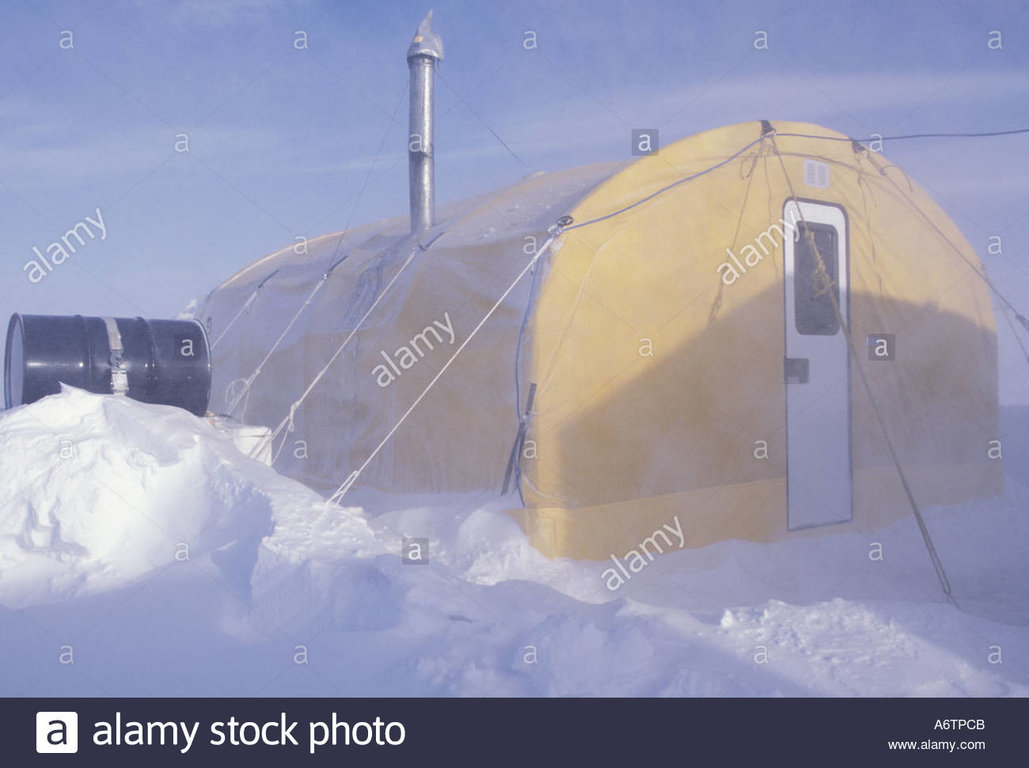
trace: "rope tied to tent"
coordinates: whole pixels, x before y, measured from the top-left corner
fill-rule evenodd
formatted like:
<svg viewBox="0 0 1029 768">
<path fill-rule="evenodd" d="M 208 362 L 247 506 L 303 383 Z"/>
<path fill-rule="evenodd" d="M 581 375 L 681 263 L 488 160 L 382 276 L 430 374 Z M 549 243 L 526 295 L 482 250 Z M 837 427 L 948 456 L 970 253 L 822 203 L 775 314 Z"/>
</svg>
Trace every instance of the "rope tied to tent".
<svg viewBox="0 0 1029 768">
<path fill-rule="evenodd" d="M 730 247 L 730 251 L 735 251 L 750 196 L 751 189 L 755 174 L 757 162 L 765 156 L 765 145 L 763 141 L 755 152 L 742 160 L 740 164 L 740 179 L 746 179 L 746 184 Z M 722 306 L 725 285 L 723 281 L 718 280 L 718 292 L 708 314 L 708 324 L 712 324 L 717 318 Z M 768 132 L 764 130 L 766 121 L 762 121 L 762 138 Z M 748 169 L 744 172 L 748 158 L 752 160 Z"/>
<path fill-rule="evenodd" d="M 299 398 L 290 405 L 287 415 L 277 426 L 269 436 L 255 446 L 254 453 L 259 453 L 269 441 L 274 441 L 285 431 L 293 431 L 295 413 L 330 369 L 362 327 L 367 319 L 382 301 L 419 252 L 425 252 L 438 236 L 424 246 L 418 242 L 413 245 L 406 259 L 371 305 L 350 331 L 328 361 L 309 383 Z"/>
<path fill-rule="evenodd" d="M 573 219 L 569 216 L 563 216 L 548 228 L 549 236 L 530 261 L 521 271 L 430 381 L 424 389 L 358 468 L 352 472 L 328 499 L 329 504 L 338 504 L 364 471 L 445 373 L 456 359 L 524 277 L 535 268 L 537 263 L 549 250 L 557 238 L 570 227 Z"/>
<path fill-rule="evenodd" d="M 280 425 L 265 442 L 261 442 L 252 450 L 250 455 L 253 457 L 269 442 L 273 442 L 276 437 L 282 436 L 278 446 L 273 452 L 271 459 L 273 465 L 277 460 L 286 443 L 288 434 L 295 432 L 295 424 L 294 419 L 299 403 L 294 403 L 290 405 L 288 413 L 284 421 L 284 426 Z"/>
<path fill-rule="evenodd" d="M 249 376 L 244 380 L 235 380 L 243 382 L 242 390 L 230 401 L 227 410 L 227 415 L 231 415 L 244 398 L 248 399 L 249 393 L 254 383 L 271 357 L 277 350 L 307 308 L 328 280 L 333 272 L 350 254 L 346 253 L 332 264 L 325 272 L 302 304 L 294 314 L 281 333 Z"/>
<path fill-rule="evenodd" d="M 848 141 L 852 143 L 872 143 L 878 141 L 888 141 L 933 138 L 973 138 L 994 137 L 1023 134 L 1029 133 L 1029 127 L 1009 130 L 982 132 L 940 132 L 887 136 L 873 136 L 862 139 L 858 139 L 851 137 L 837 137 L 787 132 L 778 132 L 777 136 L 834 141 Z"/>
<path fill-rule="evenodd" d="M 249 386 L 246 379 L 242 378 L 236 378 L 229 382 L 226 386 L 224 394 L 224 399 L 226 403 L 237 403 L 242 401 L 242 409 L 241 413 L 245 415 L 249 399 Z M 231 413 L 231 409 L 225 414 L 228 415 Z"/>
<path fill-rule="evenodd" d="M 752 147 L 764 141 L 768 135 L 764 135 L 749 143 L 729 157 L 699 172 L 689 175 L 671 183 L 644 197 L 622 208 L 612 212 L 577 224 L 573 224 L 565 228 L 566 231 L 582 228 L 618 216 L 643 204 L 681 185 L 710 173 L 730 163 L 742 155 Z"/>
<path fill-rule="evenodd" d="M 244 313 L 248 312 L 261 290 L 269 280 L 280 270 L 276 269 L 264 277 L 258 284 L 246 300 L 243 305 L 211 346 L 212 351 L 215 349 L 235 323 Z"/>
</svg>

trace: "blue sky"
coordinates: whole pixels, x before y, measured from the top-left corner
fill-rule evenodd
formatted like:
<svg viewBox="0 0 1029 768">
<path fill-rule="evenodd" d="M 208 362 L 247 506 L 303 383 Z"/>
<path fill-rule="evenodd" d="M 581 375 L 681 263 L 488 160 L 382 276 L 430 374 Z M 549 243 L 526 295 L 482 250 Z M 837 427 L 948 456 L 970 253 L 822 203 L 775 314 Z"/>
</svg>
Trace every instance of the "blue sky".
<svg viewBox="0 0 1029 768">
<path fill-rule="evenodd" d="M 303 235 L 312 236 L 407 212 L 405 47 L 430 2 L 202 0 L 78 2 L 0 0 L 0 319 L 17 312 L 171 316 L 243 266 Z M 657 127 L 664 142 L 727 123 L 763 118 L 812 121 L 852 135 L 1012 129 L 1029 126 L 1029 2 L 859 2 L 533 0 L 518 2 L 433 2 L 446 53 L 438 86 L 437 178 L 441 203 L 481 193 L 535 172 L 628 157 L 630 129 Z M 1029 311 L 1029 136 L 887 143 L 884 152 L 930 190 L 962 229 L 996 279 Z M 32 254 L 100 207 L 108 230 L 106 240 L 90 242 L 36 285 L 21 268 Z M 1029 403 L 1029 369 L 1001 322 L 1003 397 Z M 1004 254 L 986 255 L 988 236 L 1001 235 Z M 179 132 L 189 135 L 189 154 L 173 151 Z M 307 51 L 293 48 L 297 30 L 308 35 Z M 759 29 L 768 33 L 768 50 L 753 46 Z M 989 49 L 990 31 L 1000 31 L 1002 49 Z M 527 30 L 538 37 L 535 51 L 522 46 Z M 73 49 L 59 47 L 65 30 L 72 32 Z"/>
</svg>

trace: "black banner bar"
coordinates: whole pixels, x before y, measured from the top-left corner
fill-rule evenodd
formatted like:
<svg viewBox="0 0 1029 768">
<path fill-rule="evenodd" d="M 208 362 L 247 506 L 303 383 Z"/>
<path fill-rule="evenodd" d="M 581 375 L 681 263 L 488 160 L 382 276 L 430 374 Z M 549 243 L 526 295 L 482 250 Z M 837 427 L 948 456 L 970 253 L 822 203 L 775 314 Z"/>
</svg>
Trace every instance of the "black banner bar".
<svg viewBox="0 0 1029 768">
<path fill-rule="evenodd" d="M 680 765 L 741 765 L 750 760 L 772 761 L 775 765 L 910 765 L 1026 765 L 1029 705 L 1026 699 L 33 699 L 0 699 L 2 765 L 214 765 L 221 761 L 251 765 L 561 765 L 633 765 L 674 760 Z"/>
</svg>

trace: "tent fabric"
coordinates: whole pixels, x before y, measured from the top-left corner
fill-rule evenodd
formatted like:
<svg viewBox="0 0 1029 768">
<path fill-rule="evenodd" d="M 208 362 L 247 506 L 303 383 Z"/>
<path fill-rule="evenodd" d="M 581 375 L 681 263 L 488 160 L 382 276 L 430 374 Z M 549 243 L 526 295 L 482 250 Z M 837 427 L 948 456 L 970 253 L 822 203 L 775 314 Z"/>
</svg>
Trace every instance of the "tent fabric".
<svg viewBox="0 0 1029 768">
<path fill-rule="evenodd" d="M 887 446 L 884 426 L 920 505 L 949 504 L 999 493 L 1003 474 L 987 448 L 997 436 L 997 349 L 992 306 L 977 257 L 956 227 L 926 193 L 886 159 L 816 125 L 776 122 L 774 136 L 753 121 L 688 137 L 627 165 L 594 166 L 528 178 L 509 188 L 442 213 L 438 227 L 413 240 L 402 218 L 310 241 L 305 255 L 288 248 L 253 265 L 214 291 L 199 312 L 214 338 L 225 332 L 214 352 L 215 393 L 253 371 L 329 267 L 345 256 L 254 381 L 239 418 L 274 428 L 376 298 L 382 297 L 338 360 L 297 412 L 276 468 L 328 493 L 362 465 L 526 265 L 556 219 L 569 214 L 574 222 L 513 290 L 356 480 L 356 484 L 403 493 L 499 491 L 531 384 L 536 394 L 519 457 L 519 516 L 535 546 L 548 555 L 603 559 L 631 548 L 678 515 L 689 547 L 734 538 L 764 541 L 841 529 L 873 530 L 911 513 Z M 783 256 L 775 226 L 793 196 L 839 205 L 846 212 L 850 261 L 849 333 L 854 345 L 851 405 L 853 520 L 810 532 L 787 532 Z M 896 336 L 896 359 L 884 364 L 863 355 L 866 337 L 884 332 Z M 734 277 L 724 268 L 731 254 L 750 253 L 752 265 Z M 824 181 L 806 177 L 810 160 L 827 169 Z M 225 329 L 256 290 L 251 306 Z"/>
</svg>

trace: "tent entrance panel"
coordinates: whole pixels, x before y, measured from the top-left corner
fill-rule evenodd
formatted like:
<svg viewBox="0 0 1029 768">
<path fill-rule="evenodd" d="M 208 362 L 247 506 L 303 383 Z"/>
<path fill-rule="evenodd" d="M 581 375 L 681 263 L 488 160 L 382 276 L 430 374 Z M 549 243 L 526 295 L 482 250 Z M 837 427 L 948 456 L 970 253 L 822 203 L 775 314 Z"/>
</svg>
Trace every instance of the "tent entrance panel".
<svg viewBox="0 0 1029 768">
<path fill-rule="evenodd" d="M 822 203 L 788 200 L 784 207 L 783 222 L 797 222 L 784 239 L 786 420 L 787 428 L 787 490 L 788 528 L 792 530 L 849 521 L 852 517 L 850 378 L 847 339 L 839 320 L 849 324 L 849 279 L 847 219 L 843 208 Z M 833 299 L 840 309 L 837 315 Z"/>
</svg>

